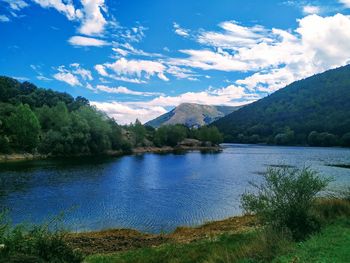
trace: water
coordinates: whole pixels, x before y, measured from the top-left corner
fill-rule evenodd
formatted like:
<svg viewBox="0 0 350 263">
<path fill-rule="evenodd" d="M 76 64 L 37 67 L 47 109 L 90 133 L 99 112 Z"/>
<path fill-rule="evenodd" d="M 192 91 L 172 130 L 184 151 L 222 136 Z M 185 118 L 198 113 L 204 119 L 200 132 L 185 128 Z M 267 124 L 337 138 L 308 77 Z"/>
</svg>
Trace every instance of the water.
<svg viewBox="0 0 350 263">
<path fill-rule="evenodd" d="M 74 231 L 97 230 L 109 228 L 131 228 L 154 233 L 172 230 L 178 226 L 186 225 L 190 226 L 202 224 L 207 221 L 220 219 L 240 214 L 239 197 L 249 186 L 249 181 L 258 182 L 261 178 L 261 174 L 270 165 L 310 166 L 324 176 L 332 176 L 335 180 L 330 187 L 335 188 L 350 184 L 350 169 L 331 167 L 326 164 L 350 164 L 350 149 L 330 148 L 281 147 L 244 145 L 224 145 L 224 152 L 216 154 L 203 154 L 195 152 L 180 155 L 172 154 L 161 155 L 157 154 L 148 154 L 110 159 L 90 158 L 63 160 L 50 160 L 0 164 L 0 208 L 10 208 L 9 214 L 15 224 L 23 221 L 39 223 L 64 211 L 64 225 Z"/>
</svg>

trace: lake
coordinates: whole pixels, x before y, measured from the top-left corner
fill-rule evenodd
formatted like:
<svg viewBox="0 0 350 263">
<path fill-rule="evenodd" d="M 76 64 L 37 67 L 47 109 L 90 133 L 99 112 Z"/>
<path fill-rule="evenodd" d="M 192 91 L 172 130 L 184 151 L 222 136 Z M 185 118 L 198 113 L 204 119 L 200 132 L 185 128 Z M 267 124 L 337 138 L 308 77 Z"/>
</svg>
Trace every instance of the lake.
<svg viewBox="0 0 350 263">
<path fill-rule="evenodd" d="M 270 165 L 310 166 L 324 176 L 332 176 L 335 180 L 330 187 L 334 188 L 350 185 L 350 169 L 326 166 L 330 164 L 350 164 L 350 149 L 334 148 L 285 147 L 223 144 L 224 152 L 215 154 L 194 152 L 183 154 L 148 154 L 129 156 L 118 158 L 83 158 L 60 160 L 46 160 L 0 164 L 0 209 L 9 208 L 9 214 L 14 223 L 25 222 L 39 223 L 64 212 L 64 225 L 73 231 L 98 230 L 109 228 L 131 228 L 154 233 L 170 231 L 181 225 L 194 226 L 212 220 L 216 220 L 241 214 L 239 196 L 250 188 L 249 181 L 259 182 L 262 173 Z"/>
</svg>

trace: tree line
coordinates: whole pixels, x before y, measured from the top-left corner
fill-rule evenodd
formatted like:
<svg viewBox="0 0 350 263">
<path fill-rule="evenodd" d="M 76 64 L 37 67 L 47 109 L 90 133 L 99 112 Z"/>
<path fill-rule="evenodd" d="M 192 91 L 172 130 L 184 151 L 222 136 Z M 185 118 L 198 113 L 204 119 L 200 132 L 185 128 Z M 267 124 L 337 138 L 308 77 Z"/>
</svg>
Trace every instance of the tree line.
<svg viewBox="0 0 350 263">
<path fill-rule="evenodd" d="M 134 147 L 145 146 L 174 146 L 186 138 L 193 138 L 218 144 L 222 141 L 222 136 L 216 128 L 203 127 L 197 130 L 193 130 L 181 125 L 165 126 L 158 129 L 142 125 L 139 121 L 129 125 L 119 125 L 116 121 L 94 107 L 90 105 L 89 101 L 82 97 L 73 98 L 70 94 L 39 88 L 28 82 L 22 82 L 6 77 L 0 77 L 0 152 L 4 153 L 19 152 L 35 152 L 54 155 L 84 155 L 105 153 L 109 151 L 119 151 L 129 153 Z"/>
</svg>

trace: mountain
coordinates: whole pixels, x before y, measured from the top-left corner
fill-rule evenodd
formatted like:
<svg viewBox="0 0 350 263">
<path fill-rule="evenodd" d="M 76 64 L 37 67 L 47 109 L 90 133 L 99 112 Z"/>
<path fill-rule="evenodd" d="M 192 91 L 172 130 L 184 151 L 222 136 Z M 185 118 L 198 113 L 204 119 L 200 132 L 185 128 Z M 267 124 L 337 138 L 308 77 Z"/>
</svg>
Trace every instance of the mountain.
<svg viewBox="0 0 350 263">
<path fill-rule="evenodd" d="M 218 119 L 223 117 L 228 114 L 236 110 L 241 107 L 217 106 L 203 105 L 191 103 L 182 103 L 171 111 L 160 116 L 155 119 L 150 121 L 145 124 L 156 128 L 163 125 L 182 124 L 189 127 L 197 126 L 201 126 L 209 124 Z"/>
<path fill-rule="evenodd" d="M 212 123 L 225 135 L 225 141 L 230 142 L 255 143 L 290 144 L 303 144 L 327 146 L 336 145 L 346 145 L 350 142 L 350 65 L 327 71 L 293 83 L 278 91 L 260 100 L 250 104 Z"/>
</svg>

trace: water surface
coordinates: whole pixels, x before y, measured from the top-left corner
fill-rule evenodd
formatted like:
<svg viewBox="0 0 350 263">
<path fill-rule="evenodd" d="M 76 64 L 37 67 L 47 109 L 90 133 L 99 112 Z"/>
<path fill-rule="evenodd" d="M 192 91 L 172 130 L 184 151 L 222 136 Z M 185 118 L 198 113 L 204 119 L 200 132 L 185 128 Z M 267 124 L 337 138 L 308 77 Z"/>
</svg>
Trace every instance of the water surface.
<svg viewBox="0 0 350 263">
<path fill-rule="evenodd" d="M 198 225 L 207 221 L 220 219 L 240 214 L 239 197 L 249 186 L 249 181 L 259 182 L 261 174 L 270 165 L 310 166 L 324 176 L 332 176 L 335 180 L 330 187 L 334 188 L 350 184 L 350 169 L 328 166 L 330 164 L 350 164 L 350 150 L 338 148 L 279 147 L 269 146 L 239 145 L 224 145 L 224 152 L 216 154 L 203 154 L 195 151 L 185 154 L 148 154 L 110 159 L 92 158 L 85 158 L 65 160 L 48 160 L 0 164 L 0 208 L 9 208 L 12 220 L 16 223 L 25 221 L 39 223 L 64 211 L 65 215 L 64 224 L 73 231 L 96 230 L 108 228 L 132 228 L 149 232 L 170 231 L 181 225 Z"/>
</svg>

